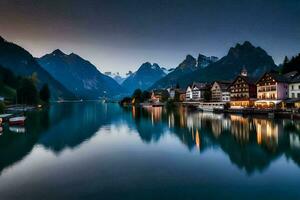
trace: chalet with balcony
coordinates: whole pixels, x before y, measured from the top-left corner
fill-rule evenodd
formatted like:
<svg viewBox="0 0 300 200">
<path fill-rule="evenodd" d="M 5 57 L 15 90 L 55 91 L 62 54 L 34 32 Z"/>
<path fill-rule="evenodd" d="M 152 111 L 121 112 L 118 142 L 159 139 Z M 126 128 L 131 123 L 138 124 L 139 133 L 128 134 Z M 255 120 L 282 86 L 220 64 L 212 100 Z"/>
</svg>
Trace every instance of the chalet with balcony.
<svg viewBox="0 0 300 200">
<path fill-rule="evenodd" d="M 247 71 L 243 69 L 240 75 L 239 74 L 229 87 L 230 95 L 230 107 L 233 108 L 240 108 L 253 107 L 256 99 L 257 93 L 256 88 L 255 81 L 249 77 L 248 78 Z"/>
<path fill-rule="evenodd" d="M 193 83 L 192 88 L 192 101 L 204 101 L 205 97 L 205 92 L 209 91 L 210 89 L 210 85 L 206 83 L 195 83 L 197 82 Z"/>
<path fill-rule="evenodd" d="M 215 81 L 212 86 L 211 88 L 211 92 L 212 98 L 210 99 L 214 102 L 229 102 L 230 100 L 230 92 L 229 88 L 231 84 L 231 82 L 229 81 Z"/>
<path fill-rule="evenodd" d="M 273 71 L 265 73 L 256 83 L 257 89 L 257 96 L 258 100 L 255 102 L 255 106 L 259 108 L 280 108 L 284 106 L 283 101 L 284 100 L 288 98 L 288 80 L 285 76 L 281 75 L 274 71 Z"/>
</svg>

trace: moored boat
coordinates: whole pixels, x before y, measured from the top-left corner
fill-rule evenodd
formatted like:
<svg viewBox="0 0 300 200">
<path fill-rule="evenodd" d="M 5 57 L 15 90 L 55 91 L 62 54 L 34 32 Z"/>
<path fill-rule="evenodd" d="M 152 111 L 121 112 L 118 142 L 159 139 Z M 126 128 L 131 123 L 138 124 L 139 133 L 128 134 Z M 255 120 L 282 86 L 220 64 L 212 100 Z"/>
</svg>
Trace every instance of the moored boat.
<svg viewBox="0 0 300 200">
<path fill-rule="evenodd" d="M 9 130 L 12 132 L 19 133 L 25 133 L 26 131 L 25 127 L 19 126 L 12 126 L 10 128 L 9 126 Z"/>
<path fill-rule="evenodd" d="M 26 117 L 24 116 L 19 116 L 15 117 L 9 118 L 9 125 L 24 125 L 25 123 Z"/>
</svg>

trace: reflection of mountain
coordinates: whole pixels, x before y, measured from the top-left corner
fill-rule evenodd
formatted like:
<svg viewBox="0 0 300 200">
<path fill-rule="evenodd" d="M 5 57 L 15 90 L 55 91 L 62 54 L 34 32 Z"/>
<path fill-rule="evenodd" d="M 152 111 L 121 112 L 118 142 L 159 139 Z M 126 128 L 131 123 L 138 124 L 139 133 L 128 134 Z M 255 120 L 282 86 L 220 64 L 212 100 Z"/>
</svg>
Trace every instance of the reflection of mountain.
<svg viewBox="0 0 300 200">
<path fill-rule="evenodd" d="M 142 109 L 138 107 L 132 107 L 132 109 L 126 111 L 130 111 L 132 113 L 132 117 L 134 121 L 134 127 L 139 134 L 141 140 L 147 143 L 153 142 L 151 141 L 157 142 L 160 138 L 166 131 L 167 130 L 167 126 L 160 120 L 159 120 L 162 115 L 162 108 L 159 108 L 155 109 L 155 112 L 150 112 L 146 110 Z M 129 121 L 127 121 L 127 125 L 131 126 Z"/>
<path fill-rule="evenodd" d="M 105 125 L 111 122 L 119 119 L 120 114 L 120 110 L 117 106 L 109 104 L 101 104 L 96 102 L 94 103 L 65 103 L 52 105 L 49 110 L 46 110 L 30 113 L 26 123 L 26 133 L 14 133 L 6 131 L 0 137 L 0 173 L 4 169 L 23 159 L 27 155 L 31 152 L 35 145 L 39 143 L 57 153 L 62 151 L 66 148 L 73 148 L 81 144 L 93 136 L 101 126 Z"/>
<path fill-rule="evenodd" d="M 117 113 L 119 109 L 115 109 L 116 107 L 110 104 L 102 104 L 96 102 L 92 103 L 83 103 L 63 104 L 55 106 L 52 111 L 57 117 L 62 116 L 68 116 L 59 121 L 59 123 L 51 124 L 51 127 L 45 132 L 43 134 L 39 141 L 43 145 L 48 148 L 58 153 L 67 148 L 73 148 L 79 145 L 85 141 L 89 139 L 98 131 L 100 127 L 110 124 L 110 122 L 117 118 Z M 65 112 L 73 112 L 69 114 Z M 54 116 L 52 119 L 55 120 Z"/>
<path fill-rule="evenodd" d="M 30 125 L 26 126 L 26 129 L 31 129 L 31 134 L 17 133 L 7 132 L 2 135 L 0 141 L 0 173 L 8 166 L 10 166 L 15 163 L 23 159 L 27 155 L 29 154 L 38 140 L 40 133 L 47 129 L 48 125 L 48 111 L 41 111 L 43 112 L 33 113 L 29 116 L 28 120 L 30 123 Z"/>
<path fill-rule="evenodd" d="M 240 168 L 245 170 L 249 175 L 256 171 L 264 171 L 274 160 L 280 156 L 285 155 L 290 158 L 300 166 L 300 136 L 296 134 L 287 131 L 283 128 L 287 121 L 253 118 L 255 119 L 234 115 L 226 116 L 199 112 L 189 113 L 183 108 L 169 112 L 161 108 L 151 108 L 140 112 L 148 112 L 148 114 L 135 114 L 134 117 L 136 122 L 137 130 L 142 140 L 149 142 L 158 140 L 166 131 L 165 127 L 169 127 L 170 133 L 176 135 L 180 141 L 184 144 L 191 150 L 197 148 L 202 152 L 206 149 L 218 147 L 228 155 L 231 162 Z"/>
</svg>

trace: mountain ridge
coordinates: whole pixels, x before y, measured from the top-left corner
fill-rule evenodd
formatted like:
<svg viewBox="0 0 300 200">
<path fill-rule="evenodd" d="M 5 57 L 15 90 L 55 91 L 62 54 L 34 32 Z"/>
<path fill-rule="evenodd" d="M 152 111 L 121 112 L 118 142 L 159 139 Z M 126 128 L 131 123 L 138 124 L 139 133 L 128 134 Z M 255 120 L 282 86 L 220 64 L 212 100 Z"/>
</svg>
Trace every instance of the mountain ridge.
<svg viewBox="0 0 300 200">
<path fill-rule="evenodd" d="M 38 88 L 41 88 L 42 85 L 48 83 L 51 93 L 51 98 L 54 99 L 62 98 L 67 99 L 71 99 L 75 98 L 74 94 L 68 90 L 62 85 L 53 77 L 39 65 L 33 56 L 26 50 L 22 47 L 14 43 L 6 41 L 2 36 L 0 39 L 0 64 L 4 67 L 10 70 L 15 74 L 21 76 L 30 76 L 34 73 L 36 73 L 38 78 Z"/>
<path fill-rule="evenodd" d="M 107 96 L 111 97 L 116 96 L 122 93 L 122 89 L 120 85 L 114 80 L 110 77 L 103 74 L 89 61 L 85 59 L 74 53 L 66 54 L 60 50 L 56 49 L 51 53 L 45 55 L 37 59 L 41 66 L 53 76 L 56 77 L 59 82 L 71 91 L 81 98 L 91 99 L 95 99 Z"/>
</svg>

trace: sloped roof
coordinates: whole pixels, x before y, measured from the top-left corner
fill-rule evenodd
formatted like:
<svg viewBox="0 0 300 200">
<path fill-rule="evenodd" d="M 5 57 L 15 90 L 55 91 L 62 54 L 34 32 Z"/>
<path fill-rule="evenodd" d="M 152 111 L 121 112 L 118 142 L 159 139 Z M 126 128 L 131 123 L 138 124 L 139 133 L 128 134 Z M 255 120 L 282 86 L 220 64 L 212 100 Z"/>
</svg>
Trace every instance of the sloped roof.
<svg viewBox="0 0 300 200">
<path fill-rule="evenodd" d="M 238 78 L 241 78 L 246 81 L 246 83 L 250 84 L 251 85 L 255 85 L 256 81 L 255 79 L 247 76 L 238 75 L 235 79 L 236 80 L 232 81 L 232 84 L 231 82 L 230 86 L 234 83 L 235 83 Z"/>
<path fill-rule="evenodd" d="M 209 84 L 205 83 L 194 82 L 192 86 L 192 88 L 197 87 L 199 89 L 206 89 L 208 85 Z"/>
<path fill-rule="evenodd" d="M 277 72 L 272 70 L 272 71 L 264 73 L 257 81 L 256 83 L 258 83 L 262 78 L 268 74 L 269 75 L 277 82 L 286 83 L 290 82 L 289 81 L 287 77 L 283 75 L 281 75 Z"/>
<path fill-rule="evenodd" d="M 230 86 L 232 83 L 232 81 L 214 81 L 218 83 L 222 91 L 227 90 Z"/>
<path fill-rule="evenodd" d="M 300 83 L 300 74 L 297 75 L 289 81 L 291 82 L 289 83 Z"/>
</svg>

